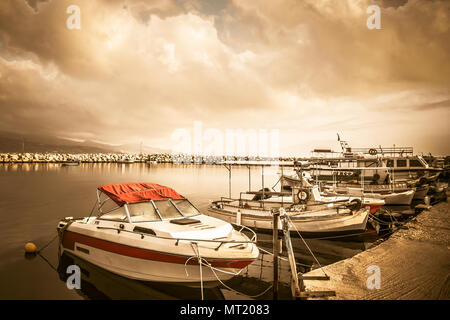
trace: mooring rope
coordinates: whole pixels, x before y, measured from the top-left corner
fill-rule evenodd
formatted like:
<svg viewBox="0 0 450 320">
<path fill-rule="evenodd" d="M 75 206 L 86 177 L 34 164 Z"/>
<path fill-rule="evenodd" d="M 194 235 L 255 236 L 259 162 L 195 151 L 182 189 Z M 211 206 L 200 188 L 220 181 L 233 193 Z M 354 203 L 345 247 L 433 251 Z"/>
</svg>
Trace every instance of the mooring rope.
<svg viewBox="0 0 450 320">
<path fill-rule="evenodd" d="M 201 300 L 204 300 L 203 280 L 202 270 L 202 266 L 200 253 L 198 248 L 198 244 L 195 242 L 191 242 L 191 246 L 196 254 L 198 259 L 199 265 L 200 280 L 201 286 Z M 195 244 L 195 249 L 194 247 Z"/>
<path fill-rule="evenodd" d="M 326 276 L 328 276 L 324 270 L 320 263 L 310 248 L 300 233 L 297 229 L 295 225 L 287 214 L 285 214 L 285 215 L 298 234 L 309 251 L 314 259 L 317 263 L 319 266 L 319 267 L 325 275 Z"/>
<path fill-rule="evenodd" d="M 35 253 L 39 256 L 54 270 L 57 271 L 57 268 L 51 264 L 49 260 L 42 254 L 42 251 L 50 245 L 58 236 L 58 234 L 54 237 L 45 245 L 39 250 Z"/>
<path fill-rule="evenodd" d="M 259 250 L 264 252 L 268 254 L 273 256 L 274 254 L 264 249 L 260 248 L 259 249 Z M 294 262 L 298 265 L 306 267 L 311 267 L 310 265 L 304 264 L 298 262 Z M 278 256 L 279 259 L 285 261 L 289 261 L 288 259 L 280 256 Z"/>
<path fill-rule="evenodd" d="M 234 289 L 228 286 L 219 278 L 215 272 L 215 270 L 221 271 L 220 270 L 220 269 L 215 268 L 210 265 L 209 262 L 202 258 L 206 263 L 205 266 L 209 267 L 215 276 L 218 281 L 225 287 L 231 291 L 236 293 L 237 294 L 246 296 L 251 298 L 255 298 L 263 295 L 274 286 L 273 285 L 272 283 L 267 289 L 266 288 L 263 292 L 256 295 L 251 295 L 245 294 Z"/>
<path fill-rule="evenodd" d="M 219 282 L 221 284 L 226 288 L 240 295 L 246 296 L 251 298 L 255 298 L 264 295 L 271 287 L 272 289 L 273 284 L 263 291 L 263 292 L 256 295 L 249 295 L 238 291 L 226 285 L 218 276 L 215 271 L 217 271 L 235 276 L 239 275 L 243 269 L 236 273 L 228 271 L 213 267 L 208 261 L 200 256 L 198 248 L 198 244 L 196 242 L 197 252 L 194 248 L 193 243 L 191 243 L 193 250 L 196 255 L 188 258 L 185 263 L 185 273 L 188 278 L 189 274 L 187 270 L 187 266 L 188 262 L 192 259 L 197 258 L 199 262 L 200 272 L 201 288 L 201 292 L 202 300 L 204 300 L 203 287 L 202 270 L 202 266 L 210 268 L 213 273 L 215 277 Z"/>
<path fill-rule="evenodd" d="M 38 254 L 46 248 L 58 237 L 58 232 L 48 243 L 39 250 L 37 252 Z"/>
</svg>

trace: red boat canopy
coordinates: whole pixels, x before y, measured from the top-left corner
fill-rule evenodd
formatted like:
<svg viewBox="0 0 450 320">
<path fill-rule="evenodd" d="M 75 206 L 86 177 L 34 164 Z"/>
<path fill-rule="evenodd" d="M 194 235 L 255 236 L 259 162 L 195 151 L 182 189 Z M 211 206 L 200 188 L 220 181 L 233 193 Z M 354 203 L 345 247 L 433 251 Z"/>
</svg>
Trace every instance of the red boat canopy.
<svg viewBox="0 0 450 320">
<path fill-rule="evenodd" d="M 169 198 L 174 199 L 185 199 L 185 198 L 172 189 L 168 187 L 152 183 L 118 183 L 116 184 L 104 185 L 97 188 L 104 193 L 120 206 L 121 206 L 127 203 L 134 203 L 143 202 L 151 200 L 165 200 Z"/>
</svg>

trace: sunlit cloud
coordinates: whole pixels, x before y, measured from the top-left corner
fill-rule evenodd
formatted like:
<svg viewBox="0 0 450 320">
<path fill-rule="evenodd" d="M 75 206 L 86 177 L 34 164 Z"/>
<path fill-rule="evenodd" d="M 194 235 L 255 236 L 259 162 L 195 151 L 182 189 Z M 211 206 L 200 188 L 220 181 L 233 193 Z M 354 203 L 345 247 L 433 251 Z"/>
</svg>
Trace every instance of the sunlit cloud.
<svg viewBox="0 0 450 320">
<path fill-rule="evenodd" d="M 65 10 L 73 1 L 7 1 L 0 2 L 0 125 L 3 130 L 21 133 L 40 133 L 80 140 L 94 140 L 109 144 L 140 143 L 170 150 L 170 133 L 179 128 L 191 128 L 195 120 L 217 130 L 255 128 L 280 129 L 280 151 L 286 155 L 307 154 L 312 148 L 336 143 L 336 132 L 340 132 L 358 146 L 405 144 L 436 153 L 450 153 L 450 147 L 444 143 L 430 143 L 431 139 L 448 139 L 450 84 L 449 1 L 286 1 L 282 4 L 271 1 L 133 1 L 76 1 L 81 10 L 81 30 L 67 30 L 65 22 L 68 16 Z M 367 30 L 366 7 L 374 2 L 382 6 L 382 30 Z"/>
</svg>

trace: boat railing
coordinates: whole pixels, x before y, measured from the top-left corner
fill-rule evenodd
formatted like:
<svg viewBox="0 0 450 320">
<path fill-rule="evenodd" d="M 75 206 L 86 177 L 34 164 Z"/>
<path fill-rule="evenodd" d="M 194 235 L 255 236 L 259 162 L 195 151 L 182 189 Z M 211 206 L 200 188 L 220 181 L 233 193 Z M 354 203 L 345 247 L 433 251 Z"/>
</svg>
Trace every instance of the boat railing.
<svg viewBox="0 0 450 320">
<path fill-rule="evenodd" d="M 253 199 L 248 199 L 242 198 L 242 194 L 258 194 L 258 192 L 250 192 L 252 193 L 246 192 L 241 192 L 240 198 L 221 197 L 220 200 L 214 201 L 212 201 L 212 204 L 216 205 L 220 203 L 228 203 L 236 201 L 238 201 L 239 205 L 238 206 L 234 206 L 229 204 L 229 206 L 238 207 L 243 207 L 243 203 L 246 202 L 250 202 L 259 203 L 263 208 L 264 204 L 268 204 L 267 199 L 261 199 L 257 200 Z M 291 193 L 285 192 L 270 192 L 273 195 L 277 194 L 278 195 L 291 195 Z M 276 203 L 284 204 L 288 204 L 289 203 L 283 200 L 279 200 L 281 201 L 274 201 L 270 202 L 271 204 Z M 259 192 L 261 195 L 264 193 L 260 192 Z M 268 192 L 264 194 L 268 194 L 270 193 Z"/>
</svg>

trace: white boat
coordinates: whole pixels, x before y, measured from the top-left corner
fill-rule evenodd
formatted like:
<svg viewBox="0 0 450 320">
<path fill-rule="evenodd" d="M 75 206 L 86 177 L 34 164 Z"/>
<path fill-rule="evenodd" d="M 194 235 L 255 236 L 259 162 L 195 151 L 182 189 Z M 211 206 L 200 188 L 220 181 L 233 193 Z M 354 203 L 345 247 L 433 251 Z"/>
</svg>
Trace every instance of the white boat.
<svg viewBox="0 0 450 320">
<path fill-rule="evenodd" d="M 109 271 L 128 278 L 147 281 L 195 283 L 230 279 L 258 258 L 259 251 L 256 245 L 256 234 L 250 239 L 242 232 L 244 227 L 240 226 L 238 231 L 229 223 L 203 214 L 187 199 L 171 188 L 151 183 L 126 183 L 120 184 L 102 185 L 97 191 L 99 214 L 95 217 L 89 217 L 76 219 L 69 217 L 59 222 L 58 227 L 60 239 L 60 254 L 67 252 Z"/>
<path fill-rule="evenodd" d="M 327 192 L 320 192 L 318 186 L 312 186 L 307 180 L 313 181 L 307 173 L 302 172 L 302 180 L 294 177 L 284 176 L 284 175 L 280 177 L 281 184 L 283 189 L 287 188 L 290 190 L 294 187 L 302 184 L 310 187 L 314 201 L 324 203 L 346 202 L 350 202 L 357 199 L 361 202 L 363 207 L 368 207 L 372 215 L 381 207 L 385 204 L 385 200 L 371 197 L 365 197 L 361 194 L 357 195 L 349 195 L 335 194 Z M 285 196 L 278 199 L 278 201 L 293 202 L 292 196 Z M 269 200 L 273 198 L 269 198 L 268 202 Z"/>
<path fill-rule="evenodd" d="M 221 200 L 212 202 L 209 211 L 209 215 L 223 220 L 252 228 L 266 230 L 273 230 L 273 210 L 281 210 L 281 207 L 285 211 L 289 221 L 291 231 L 298 231 L 303 237 L 322 237 L 348 235 L 365 232 L 367 222 L 369 215 L 369 208 L 361 208 L 361 201 L 355 200 L 353 202 L 343 201 L 324 203 L 318 203 L 311 198 L 308 189 L 302 189 L 294 188 L 291 196 L 286 192 L 272 192 L 268 191 L 248 192 L 243 192 L 239 199 L 222 198 Z M 253 199 L 245 199 L 246 195 L 254 195 Z"/>
<path fill-rule="evenodd" d="M 331 185 L 325 186 L 324 191 L 326 188 L 328 195 L 334 195 L 354 197 L 359 197 L 371 199 L 383 199 L 386 205 L 410 205 L 415 195 L 416 188 L 408 187 L 406 183 L 394 183 L 378 185 L 380 184 L 364 184 L 364 175 L 361 175 L 362 179 L 360 185 L 355 184 L 337 183 L 335 182 Z M 365 172 L 371 169 L 369 168 L 359 168 L 355 171 Z M 299 176 L 303 176 L 303 173 L 296 172 Z M 397 189 L 399 184 L 402 186 L 400 190 Z"/>
<path fill-rule="evenodd" d="M 347 188 L 347 195 L 352 196 L 359 196 L 363 194 L 364 198 L 369 198 L 380 199 L 384 200 L 386 205 L 410 205 L 414 197 L 415 189 L 411 189 L 406 191 L 401 192 L 387 191 L 383 193 L 379 192 L 380 193 L 370 192 L 366 192 L 359 188 Z"/>
</svg>

